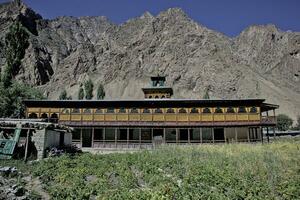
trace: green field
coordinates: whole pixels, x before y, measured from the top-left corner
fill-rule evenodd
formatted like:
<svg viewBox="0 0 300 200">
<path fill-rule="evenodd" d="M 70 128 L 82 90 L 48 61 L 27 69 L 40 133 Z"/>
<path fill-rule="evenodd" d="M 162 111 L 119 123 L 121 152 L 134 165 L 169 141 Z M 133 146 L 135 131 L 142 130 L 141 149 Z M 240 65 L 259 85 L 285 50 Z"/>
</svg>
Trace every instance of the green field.
<svg viewBox="0 0 300 200">
<path fill-rule="evenodd" d="M 88 153 L 72 157 L 66 156 L 41 161 L 26 167 L 27 171 L 40 178 L 45 188 L 54 199 L 88 199 L 92 197 L 99 199 L 300 199 L 300 141 L 287 141 L 267 144 L 241 144 L 207 145 L 178 147 L 165 147 L 152 151 L 144 151 L 136 153 L 93 155 Z"/>
</svg>

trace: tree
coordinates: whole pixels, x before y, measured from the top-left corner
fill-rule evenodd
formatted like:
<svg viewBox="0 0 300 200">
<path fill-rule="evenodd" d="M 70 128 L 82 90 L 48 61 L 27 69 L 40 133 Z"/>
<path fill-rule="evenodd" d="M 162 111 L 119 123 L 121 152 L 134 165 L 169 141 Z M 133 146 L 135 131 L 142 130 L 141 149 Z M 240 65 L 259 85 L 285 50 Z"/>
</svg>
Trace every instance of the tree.
<svg viewBox="0 0 300 200">
<path fill-rule="evenodd" d="M 44 97 L 40 91 L 24 84 L 13 81 L 10 87 L 9 88 L 5 88 L 3 84 L 0 84 L 0 117 L 9 117 L 20 118 L 24 117 L 25 109 L 25 105 L 23 104 L 23 100 L 28 99 L 44 99 Z"/>
<path fill-rule="evenodd" d="M 59 98 L 59 100 L 66 100 L 68 98 L 67 95 L 67 91 L 65 89 L 60 93 Z"/>
<path fill-rule="evenodd" d="M 293 123 L 293 120 L 288 116 L 284 114 L 279 114 L 277 117 L 277 129 L 281 131 L 286 131 L 290 129 Z"/>
<path fill-rule="evenodd" d="M 80 86 L 78 94 L 78 99 L 80 100 L 84 99 L 84 89 Z"/>
<path fill-rule="evenodd" d="M 12 25 L 10 27 L 8 32 L 5 37 L 5 50 L 6 64 L 2 73 L 2 76 L 1 80 L 3 83 L 4 87 L 8 87 L 12 84 L 12 80 L 14 76 L 18 73 L 21 63 L 21 61 L 25 54 L 25 51 L 29 44 L 28 42 L 29 34 L 28 34 L 26 29 L 23 27 L 21 23 L 17 21 Z"/>
<path fill-rule="evenodd" d="M 99 84 L 97 90 L 97 99 L 99 100 L 100 99 L 104 99 L 105 95 L 105 93 L 104 88 L 102 84 Z"/>
<path fill-rule="evenodd" d="M 89 80 L 84 83 L 85 95 L 86 99 L 89 100 L 93 98 L 93 88 L 94 86 L 92 81 L 91 80 L 90 78 Z"/>
<path fill-rule="evenodd" d="M 209 88 L 207 88 L 203 97 L 203 99 L 210 99 L 209 92 Z"/>
<path fill-rule="evenodd" d="M 297 118 L 297 125 L 293 128 L 296 130 L 300 130 L 300 115 L 298 115 Z"/>
</svg>

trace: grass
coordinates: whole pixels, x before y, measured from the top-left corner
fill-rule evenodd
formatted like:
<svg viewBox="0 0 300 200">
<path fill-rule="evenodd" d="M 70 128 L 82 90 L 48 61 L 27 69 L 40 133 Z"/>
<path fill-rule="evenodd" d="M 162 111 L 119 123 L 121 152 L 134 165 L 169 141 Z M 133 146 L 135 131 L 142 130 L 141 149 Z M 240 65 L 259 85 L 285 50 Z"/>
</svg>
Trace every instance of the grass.
<svg viewBox="0 0 300 200">
<path fill-rule="evenodd" d="M 300 199 L 300 141 L 281 141 L 268 144 L 242 144 L 208 145 L 177 147 L 179 146 L 165 147 L 151 151 L 145 151 L 134 153 L 100 155 L 84 154 L 73 157 L 65 156 L 58 158 L 49 159 L 34 163 L 29 166 L 21 166 L 34 175 L 40 177 L 46 189 L 54 199 L 88 199 L 92 196 L 98 199 Z"/>
</svg>

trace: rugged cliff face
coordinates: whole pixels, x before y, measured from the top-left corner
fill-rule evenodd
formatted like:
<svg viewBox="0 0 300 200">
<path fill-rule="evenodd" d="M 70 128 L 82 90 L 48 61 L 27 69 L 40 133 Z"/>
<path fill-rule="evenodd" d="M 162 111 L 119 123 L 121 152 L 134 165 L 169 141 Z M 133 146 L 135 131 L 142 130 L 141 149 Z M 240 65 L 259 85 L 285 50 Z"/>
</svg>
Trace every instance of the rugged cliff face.
<svg viewBox="0 0 300 200">
<path fill-rule="evenodd" d="M 0 66 L 4 66 L 5 58 L 3 51 L 5 33 L 12 22 L 18 19 L 31 32 L 29 44 L 17 79 L 42 89 L 50 99 L 57 99 L 61 90 L 65 89 L 76 99 L 80 83 L 89 78 L 93 80 L 94 84 L 102 83 L 106 91 L 106 99 L 117 98 L 143 98 L 140 88 L 148 84 L 149 77 L 158 74 L 166 76 L 168 85 L 174 88 L 175 98 L 202 98 L 206 89 L 209 88 L 211 98 L 266 98 L 268 102 L 280 104 L 280 112 L 289 114 L 293 118 L 300 114 L 300 33 L 279 31 L 274 25 L 258 26 L 252 26 L 246 29 L 237 38 L 230 38 L 220 33 L 211 30 L 193 21 L 181 10 L 177 8 L 168 9 L 157 16 L 146 13 L 140 17 L 132 19 L 121 25 L 114 24 L 104 17 L 62 17 L 52 20 L 46 20 L 21 3 L 0 4 L 0 47 Z"/>
</svg>

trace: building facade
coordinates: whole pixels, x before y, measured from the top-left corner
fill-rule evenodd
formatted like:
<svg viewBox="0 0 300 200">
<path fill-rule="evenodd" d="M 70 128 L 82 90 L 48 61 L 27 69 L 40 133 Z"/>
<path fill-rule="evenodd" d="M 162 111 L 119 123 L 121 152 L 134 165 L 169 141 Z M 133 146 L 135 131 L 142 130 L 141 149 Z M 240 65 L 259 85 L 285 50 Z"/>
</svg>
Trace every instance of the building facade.
<svg viewBox="0 0 300 200">
<path fill-rule="evenodd" d="M 155 144 L 165 143 L 184 144 L 212 143 L 225 142 L 252 142 L 263 141 L 263 134 L 262 129 L 276 126 L 275 110 L 279 105 L 267 104 L 264 99 L 209 100 L 183 99 L 172 99 L 173 89 L 165 86 L 165 77 L 152 77 L 152 81 L 149 87 L 143 88 L 145 100 L 100 100 L 96 101 L 90 100 L 59 100 L 55 101 L 43 100 L 38 101 L 32 100 L 25 101 L 26 109 L 26 116 L 29 118 L 40 118 L 61 124 L 73 127 L 74 131 L 72 139 L 73 143 L 80 147 L 95 148 L 132 148 L 151 147 Z"/>
</svg>

